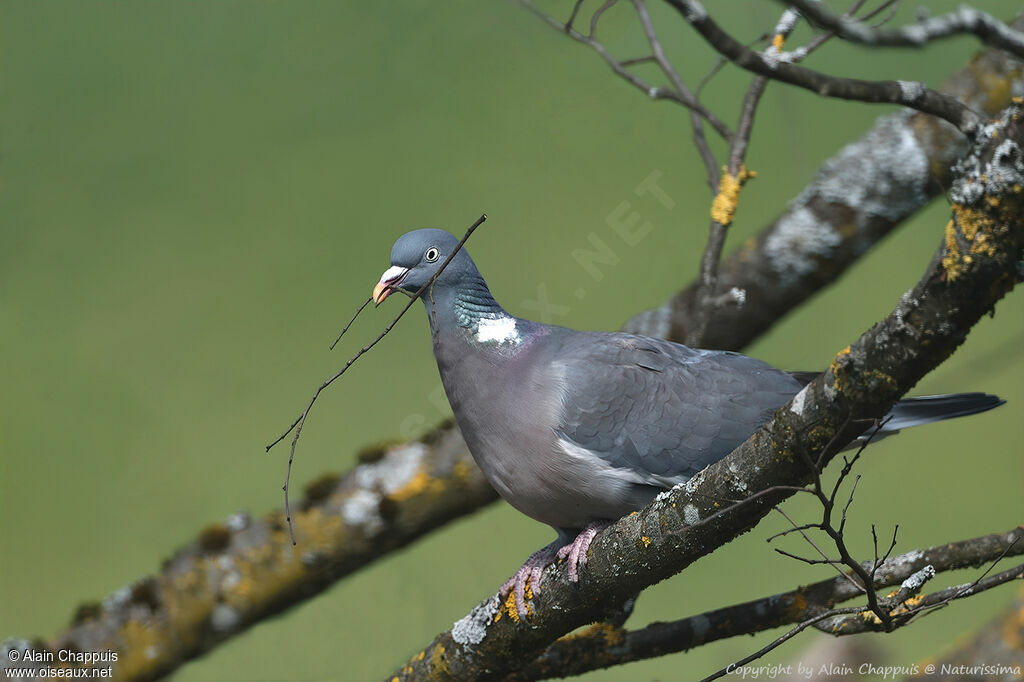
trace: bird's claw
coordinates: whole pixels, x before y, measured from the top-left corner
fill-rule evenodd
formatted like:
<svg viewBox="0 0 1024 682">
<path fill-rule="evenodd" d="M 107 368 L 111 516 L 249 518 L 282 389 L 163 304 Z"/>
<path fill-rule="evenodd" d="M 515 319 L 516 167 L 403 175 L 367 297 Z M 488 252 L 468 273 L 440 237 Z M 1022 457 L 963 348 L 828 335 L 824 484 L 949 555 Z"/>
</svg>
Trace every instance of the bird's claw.
<svg viewBox="0 0 1024 682">
<path fill-rule="evenodd" d="M 541 580 L 544 569 L 556 560 L 567 560 L 569 582 L 576 583 L 579 579 L 579 568 L 586 564 L 589 547 L 599 531 L 608 526 L 608 522 L 594 522 L 587 525 L 572 542 L 559 547 L 557 542 L 549 545 L 531 555 L 524 563 L 500 588 L 499 595 L 505 599 L 511 591 L 513 595 L 517 614 L 521 620 L 528 616 L 526 601 L 526 585 L 530 586 L 531 598 L 541 593 Z"/>
<path fill-rule="evenodd" d="M 569 582 L 576 583 L 579 579 L 579 568 L 587 563 L 589 547 L 599 531 L 608 526 L 608 522 L 592 522 L 583 529 L 572 542 L 560 548 L 557 553 L 557 559 L 567 559 Z"/>
<path fill-rule="evenodd" d="M 514 596 L 516 610 L 520 619 L 525 619 L 529 613 L 526 604 L 526 587 L 528 582 L 530 586 L 531 596 L 539 594 L 541 590 L 540 586 L 543 570 L 557 558 L 556 542 L 532 554 L 516 572 L 502 586 L 499 592 L 504 598 L 511 591 Z"/>
</svg>

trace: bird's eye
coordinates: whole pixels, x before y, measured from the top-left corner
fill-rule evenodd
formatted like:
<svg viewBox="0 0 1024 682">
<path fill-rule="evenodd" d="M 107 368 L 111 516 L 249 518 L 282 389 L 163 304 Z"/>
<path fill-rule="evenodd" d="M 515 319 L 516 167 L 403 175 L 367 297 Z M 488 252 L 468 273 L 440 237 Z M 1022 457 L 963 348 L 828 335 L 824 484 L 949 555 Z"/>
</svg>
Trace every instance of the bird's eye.
<svg viewBox="0 0 1024 682">
<path fill-rule="evenodd" d="M 425 252 L 424 256 L 426 261 L 431 262 L 435 262 L 439 257 L 439 250 L 435 247 L 431 247 Z"/>
</svg>

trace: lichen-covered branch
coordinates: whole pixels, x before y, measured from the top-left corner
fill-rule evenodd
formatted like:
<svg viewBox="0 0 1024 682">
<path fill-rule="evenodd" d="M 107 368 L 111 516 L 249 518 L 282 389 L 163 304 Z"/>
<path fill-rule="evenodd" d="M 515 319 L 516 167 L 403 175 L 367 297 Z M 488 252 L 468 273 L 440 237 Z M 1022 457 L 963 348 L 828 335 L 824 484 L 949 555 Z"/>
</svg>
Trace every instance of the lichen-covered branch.
<svg viewBox="0 0 1024 682">
<path fill-rule="evenodd" d="M 370 448 L 360 454 L 360 463 L 343 477 L 324 476 L 310 484 L 293 518 L 298 545 L 293 547 L 282 510 L 257 519 L 241 513 L 201 531 L 196 541 L 163 562 L 160 573 L 128 585 L 101 602 L 80 604 L 69 629 L 36 649 L 118 652 L 112 675 L 119 681 L 153 680 L 264 618 L 308 598 L 380 556 L 423 536 L 429 531 L 490 502 L 497 497 L 471 459 L 458 431 L 444 424 L 421 441 Z"/>
<path fill-rule="evenodd" d="M 796 624 L 826 613 L 838 604 L 861 595 L 848 579 L 839 576 L 787 592 L 710 611 L 676 621 L 655 623 L 632 631 L 600 623 L 577 634 L 563 637 L 546 649 L 542 655 L 521 670 L 507 678 L 505 682 L 517 682 L 579 675 L 589 671 L 679 652 L 731 637 L 753 634 L 785 625 Z M 879 589 L 897 585 L 927 566 L 932 566 L 937 573 L 978 566 L 1001 558 L 1024 554 L 1024 528 L 1019 527 L 1009 531 L 913 551 L 888 559 L 878 568 L 874 585 Z"/>
<path fill-rule="evenodd" d="M 889 613 L 897 627 L 908 623 L 916 616 L 928 610 L 944 606 L 954 601 L 972 596 L 1015 580 L 1024 580 L 1024 563 L 969 583 L 953 586 L 911 599 L 894 599 L 895 609 Z M 887 631 L 885 624 L 871 613 L 862 611 L 861 613 L 838 616 L 821 621 L 821 628 L 837 636 L 843 636 L 868 632 L 882 632 Z"/>
<path fill-rule="evenodd" d="M 599 620 L 607 608 L 674 574 L 739 535 L 752 529 L 769 510 L 810 478 L 807 460 L 826 462 L 838 447 L 864 430 L 856 420 L 879 418 L 927 373 L 944 361 L 964 340 L 974 324 L 1023 278 L 1020 263 L 1024 256 L 1024 124 L 1018 104 L 1005 112 L 962 166 L 951 193 L 955 202 L 950 230 L 956 231 L 957 251 L 950 250 L 946 239 L 919 283 L 901 297 L 893 312 L 837 355 L 829 367 L 733 453 L 662 496 L 642 511 L 621 519 L 595 538 L 586 570 L 578 584 L 570 584 L 565 565 L 550 566 L 544 573 L 544 591 L 531 597 L 529 623 L 521 623 L 514 606 L 496 595 L 489 597 L 395 673 L 400 680 L 463 680 L 492 679 L 513 672 L 541 654 L 552 642 L 576 628 Z M 732 503 L 773 489 L 748 503 Z"/>
<path fill-rule="evenodd" d="M 739 349 L 753 341 L 792 310 L 839 277 L 869 249 L 950 185 L 949 167 L 967 150 L 966 140 L 947 124 L 925 114 L 908 111 L 880 117 L 872 129 L 824 163 L 812 182 L 792 201 L 778 218 L 722 261 L 718 269 L 716 291 L 735 291 L 743 300 L 742 305 L 723 305 L 710 309 L 704 334 L 693 334 L 703 304 L 700 281 L 695 281 L 659 307 L 639 313 L 625 324 L 627 330 L 708 348 Z M 983 51 L 942 87 L 943 91 L 992 116 L 1010 104 L 1011 97 L 1024 95 L 1024 74 L 1021 63 L 996 49 Z"/>
</svg>

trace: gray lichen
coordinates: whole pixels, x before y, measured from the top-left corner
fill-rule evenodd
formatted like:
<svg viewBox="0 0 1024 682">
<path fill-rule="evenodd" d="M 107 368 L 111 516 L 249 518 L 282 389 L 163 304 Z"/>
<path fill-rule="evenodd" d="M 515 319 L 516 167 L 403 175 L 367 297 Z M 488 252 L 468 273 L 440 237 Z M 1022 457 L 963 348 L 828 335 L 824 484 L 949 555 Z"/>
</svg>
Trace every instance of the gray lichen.
<svg viewBox="0 0 1024 682">
<path fill-rule="evenodd" d="M 476 645 L 483 641 L 486 635 L 487 626 L 492 623 L 499 610 L 499 603 L 496 596 L 487 602 L 474 608 L 468 615 L 453 624 L 451 632 L 453 640 L 462 645 Z"/>
<path fill-rule="evenodd" d="M 908 590 L 916 594 L 923 586 L 928 581 L 935 577 L 936 571 L 932 565 L 927 565 L 911 575 L 901 584 L 901 588 Z"/>
</svg>

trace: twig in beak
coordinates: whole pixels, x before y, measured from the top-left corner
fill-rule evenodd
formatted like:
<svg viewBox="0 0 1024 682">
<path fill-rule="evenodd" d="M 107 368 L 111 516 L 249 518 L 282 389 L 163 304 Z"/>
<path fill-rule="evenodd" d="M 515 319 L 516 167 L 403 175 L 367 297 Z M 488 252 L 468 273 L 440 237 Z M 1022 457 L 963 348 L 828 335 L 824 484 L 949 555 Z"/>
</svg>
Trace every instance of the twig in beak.
<svg viewBox="0 0 1024 682">
<path fill-rule="evenodd" d="M 300 415 L 285 432 L 266 447 L 267 452 L 294 430 L 283 489 L 284 492 L 286 519 L 292 544 L 297 545 L 291 516 L 289 495 L 290 477 L 297 443 L 306 419 L 311 409 L 321 392 L 336 380 L 341 377 L 356 360 L 371 349 L 387 335 L 423 292 L 427 290 L 449 264 L 475 230 L 487 219 L 486 214 L 482 214 L 470 227 L 433 276 L 416 292 L 393 320 L 372 342 L 362 348 L 346 362 L 342 368 L 318 387 L 306 407 Z"/>
</svg>

